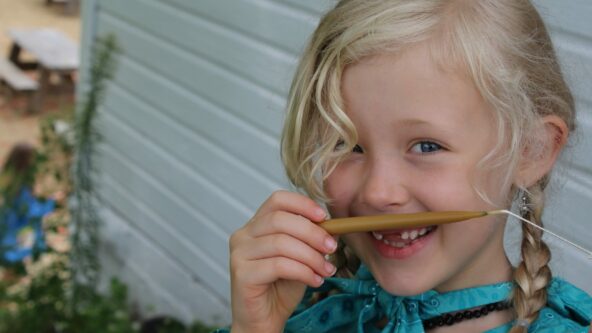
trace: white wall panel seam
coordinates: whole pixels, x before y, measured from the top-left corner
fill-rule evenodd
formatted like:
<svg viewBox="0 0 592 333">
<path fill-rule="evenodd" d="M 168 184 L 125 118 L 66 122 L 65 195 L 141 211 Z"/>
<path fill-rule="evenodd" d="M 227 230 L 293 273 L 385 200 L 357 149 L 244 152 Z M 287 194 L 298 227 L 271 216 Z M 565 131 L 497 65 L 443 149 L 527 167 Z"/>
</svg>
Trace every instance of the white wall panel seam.
<svg viewBox="0 0 592 333">
<path fill-rule="evenodd" d="M 223 75 L 229 77 L 233 77 L 235 80 L 240 81 L 244 84 L 248 84 L 260 90 L 264 90 L 272 100 L 279 104 L 283 104 L 286 98 L 276 92 L 272 91 L 258 83 L 251 80 L 240 73 L 230 70 L 218 63 L 214 62 L 210 59 L 201 56 L 176 44 L 172 43 L 168 39 L 163 39 L 155 35 L 148 33 L 140 27 L 133 24 L 128 21 L 122 20 L 121 17 L 109 13 L 109 15 L 104 15 L 104 10 L 99 17 L 103 16 L 106 21 L 111 21 L 113 24 L 128 28 L 128 31 L 144 37 L 158 44 L 161 44 L 165 47 L 172 53 L 184 57 L 188 57 L 193 60 L 202 62 L 214 68 Z M 128 55 L 132 58 L 132 52 Z M 137 60 L 141 62 L 141 58 Z M 165 73 L 161 73 L 164 77 Z"/>
<path fill-rule="evenodd" d="M 142 104 L 142 109 L 151 113 L 153 117 L 160 118 L 161 121 L 166 122 L 177 129 L 186 136 L 191 137 L 197 140 L 201 140 L 200 143 L 207 145 L 211 152 L 222 156 L 226 159 L 232 161 L 233 165 L 243 168 L 243 170 L 249 170 L 251 174 L 255 175 L 261 182 L 271 188 L 276 188 L 281 187 L 280 184 L 275 182 L 259 171 L 260 169 L 241 158 L 237 157 L 208 137 L 199 132 L 187 128 L 180 122 L 173 118 L 164 116 L 149 105 L 143 103 L 140 97 L 131 92 L 123 86 L 113 83 L 113 87 L 118 87 L 118 94 L 126 93 L 128 98 L 133 99 L 134 102 Z M 135 132 L 156 147 L 162 151 L 166 150 L 158 144 L 159 143 L 145 136 L 131 124 L 117 116 L 117 112 L 109 112 L 104 114 L 112 117 L 122 124 L 125 124 L 127 130 Z M 174 158 L 181 163 L 186 164 L 186 162 L 182 162 L 176 157 Z M 237 198 L 231 197 L 234 200 L 240 201 Z M 107 100 L 106 106 L 110 106 Z M 220 184 L 215 185 L 220 187 Z"/>
<path fill-rule="evenodd" d="M 118 87 L 117 91 L 112 93 L 112 96 L 124 96 L 132 103 L 137 105 L 146 112 L 150 112 L 152 117 L 158 118 L 162 121 L 167 122 L 168 125 L 177 129 L 185 136 L 206 140 L 203 143 L 208 143 L 214 147 L 223 151 L 230 152 L 232 148 L 231 146 L 221 146 L 225 143 L 222 143 L 203 132 L 197 132 L 182 125 L 174 118 L 166 116 L 148 104 L 144 103 L 141 97 L 136 95 L 123 86 L 113 83 L 112 87 Z M 266 156 L 266 158 L 259 160 L 255 157 L 245 156 L 249 151 L 244 151 L 239 154 L 232 155 L 233 161 L 238 165 L 249 167 L 252 172 L 260 175 L 260 178 L 266 178 L 265 183 L 273 188 L 277 188 L 283 179 L 284 173 L 272 174 L 264 163 L 272 163 L 278 166 L 281 166 L 279 158 L 279 147 L 269 146 L 275 150 L 273 155 Z M 126 122 L 121 116 L 117 116 L 117 111 L 111 114 L 120 121 Z M 105 105 L 111 105 L 111 101 L 107 100 Z M 131 123 L 127 122 L 128 126 L 137 127 Z M 240 147 L 246 142 L 242 142 L 236 147 Z M 263 174 L 260 170 L 268 172 Z"/>
<path fill-rule="evenodd" d="M 126 65 L 130 65 L 142 71 L 148 76 L 152 76 L 154 80 L 161 80 L 167 83 L 170 89 L 187 96 L 196 99 L 196 104 L 204 104 L 204 111 L 222 117 L 226 120 L 255 136 L 259 137 L 271 146 L 279 147 L 278 138 L 268 133 L 263 129 L 240 117 L 236 113 L 230 112 L 222 106 L 216 102 L 187 90 L 185 86 L 173 81 L 166 77 L 160 76 L 159 73 L 139 62 L 136 59 L 125 56 L 121 56 L 120 62 Z M 143 97 L 132 91 L 133 87 L 129 87 L 123 82 L 119 81 L 117 75 L 112 83 L 122 89 L 124 89 L 132 95 L 140 99 Z M 187 126 L 175 119 L 181 125 Z M 216 146 L 220 147 L 217 143 Z"/>
<path fill-rule="evenodd" d="M 261 40 L 242 31 L 230 28 L 229 25 L 221 24 L 195 12 L 190 13 L 167 2 L 166 6 L 180 15 L 194 16 L 202 21 L 215 27 L 220 30 L 220 32 L 246 39 L 254 45 L 265 49 L 269 52 L 291 60 L 297 60 L 298 55 L 293 52 L 281 48 L 271 44 L 264 40 Z M 153 0 L 143 0 L 149 2 L 161 4 L 164 8 L 164 2 Z"/>
<path fill-rule="evenodd" d="M 211 273 L 217 277 L 214 281 L 201 277 L 191 269 L 196 265 L 191 266 L 180 258 L 178 253 L 172 253 L 166 249 L 166 245 L 162 243 L 138 224 L 134 222 L 130 223 L 126 221 L 126 225 L 145 238 L 151 241 L 155 248 L 158 248 L 170 261 L 175 263 L 190 275 L 191 275 L 193 280 L 198 281 L 206 286 L 211 290 L 215 292 L 217 298 L 221 300 L 224 304 L 228 304 L 228 300 L 226 300 L 228 290 L 227 285 L 220 286 L 221 281 L 229 283 L 227 267 L 221 267 L 219 263 L 211 259 L 209 255 L 197 245 L 186 238 L 184 234 L 181 234 L 168 225 L 162 223 L 165 219 L 140 200 L 136 200 L 134 195 L 116 181 L 109 176 L 105 175 L 102 179 L 107 184 L 109 184 L 111 189 L 126 197 L 142 210 L 147 215 L 152 217 L 151 222 L 160 229 L 169 233 L 171 237 L 175 238 L 182 247 L 189 250 L 189 253 L 205 263 L 207 269 L 211 269 Z M 106 207 L 124 217 L 128 216 L 112 203 L 108 203 Z"/>
<path fill-rule="evenodd" d="M 243 35 L 247 36 L 252 39 L 254 39 L 290 54 L 299 54 L 302 50 L 294 48 L 291 49 L 289 46 L 282 45 L 258 35 L 240 29 L 233 25 L 234 24 L 229 25 L 228 23 L 233 23 L 220 20 L 218 17 L 208 16 L 202 13 L 197 13 L 194 9 L 192 10 L 190 9 L 193 15 L 199 16 L 206 20 L 207 20 L 217 25 L 224 26 L 228 29 L 232 30 Z M 166 2 L 169 6 L 178 8 L 178 10 L 183 11 L 187 11 L 188 9 L 177 3 L 170 1 Z M 308 18 L 318 21 L 314 15 L 300 15 L 299 18 Z M 273 15 L 276 13 L 271 13 L 269 14 Z M 306 14 L 303 11 L 302 14 Z"/>
<path fill-rule="evenodd" d="M 175 15 L 184 17 L 187 21 L 188 17 L 194 20 L 193 24 L 200 24 L 205 26 L 213 36 L 218 38 L 223 37 L 228 40 L 232 40 L 236 45 L 236 47 L 245 47 L 245 45 L 259 53 L 279 60 L 283 63 L 287 63 L 295 65 L 297 61 L 296 55 L 286 53 L 265 43 L 253 42 L 253 40 L 245 40 L 244 36 L 232 30 L 226 29 L 226 27 L 217 25 L 207 20 L 196 20 L 196 16 L 181 11 L 177 8 L 166 6 L 159 2 L 149 1 L 141 1 L 142 5 L 152 5 L 159 8 L 161 12 L 170 8 L 175 11 Z M 270 85 L 254 76 L 251 76 L 245 73 L 240 73 L 242 68 L 224 62 L 217 58 L 211 56 L 205 51 L 198 48 L 192 48 L 186 44 L 180 43 L 179 38 L 165 39 L 170 43 L 181 49 L 199 56 L 229 71 L 235 71 L 264 88 L 268 89 L 280 95 L 286 94 L 277 84 Z M 163 35 L 155 32 L 139 25 L 143 22 L 133 22 L 130 18 L 131 13 L 122 13 L 108 7 L 104 11 L 109 13 L 112 17 L 116 17 L 122 21 L 125 21 L 139 29 L 158 38 L 163 38 Z M 119 2 L 115 2 L 120 6 L 125 6 Z"/>
<path fill-rule="evenodd" d="M 168 220 L 158 212 L 154 211 L 149 204 L 140 200 L 132 193 L 117 180 L 108 175 L 104 175 L 102 180 L 111 185 L 109 186 L 132 200 L 136 205 L 140 205 L 147 214 L 153 217 L 153 222 L 157 224 L 164 230 L 170 230 L 171 235 L 189 248 L 194 250 L 194 254 L 208 264 L 208 268 L 213 270 L 214 273 L 221 277 L 228 277 L 227 266 L 223 266 L 218 262 L 212 260 L 210 256 L 205 253 L 207 252 L 197 244 L 188 239 L 188 235 L 180 233 L 174 228 L 160 222 Z M 126 164 L 130 163 L 118 153 L 111 150 L 109 153 L 121 163 Z M 207 224 L 213 223 L 198 212 L 194 212 L 197 221 Z M 145 234 L 141 227 L 132 222 L 127 225 L 133 225 L 140 232 L 151 239 L 156 245 L 161 243 L 157 240 Z M 109 204 L 110 209 L 118 210 L 115 205 Z M 147 175 L 138 175 L 145 180 L 148 181 Z M 172 253 L 171 260 L 179 261 Z M 107 152 L 108 149 L 103 147 L 101 149 Z M 106 199 L 104 203 L 109 203 Z M 228 238 L 227 234 L 224 239 Z"/>
<path fill-rule="evenodd" d="M 332 3 L 336 1 L 322 0 L 312 0 L 319 2 L 326 2 L 325 8 L 320 10 L 316 8 L 307 7 L 307 5 L 301 0 L 279 0 L 286 6 L 290 7 L 292 9 L 301 11 L 307 14 L 312 17 L 318 17 L 329 9 L 328 4 Z"/>
<path fill-rule="evenodd" d="M 117 223 L 123 226 L 135 234 L 142 243 L 149 244 L 152 250 L 158 255 L 164 258 L 171 259 L 165 250 L 154 245 L 151 237 L 135 226 L 124 222 L 119 218 L 115 218 L 117 211 L 104 207 L 101 213 L 102 216 L 109 218 L 110 223 Z M 223 308 L 228 308 L 230 304 L 227 300 L 214 293 L 205 286 L 200 284 L 199 279 L 196 279 L 194 275 L 187 271 L 184 264 L 174 260 L 169 260 L 168 264 L 172 265 L 177 270 L 184 274 L 186 279 L 195 285 L 202 291 L 207 294 L 210 299 L 217 303 L 212 305 Z M 114 258 L 121 261 L 121 264 L 128 266 L 133 266 L 135 272 L 139 275 L 146 276 L 146 268 L 135 264 L 133 260 L 126 260 L 122 258 Z M 162 288 L 155 288 L 155 290 L 161 290 L 172 297 L 172 304 L 174 304 L 176 300 L 171 293 Z M 112 256 L 117 256 L 117 249 L 110 249 L 116 251 L 109 254 Z M 147 282 L 153 281 L 153 279 L 141 279 Z M 188 318 L 194 318 L 191 314 Z M 151 283 L 155 287 L 157 286 Z"/>
<path fill-rule="evenodd" d="M 205 68 L 228 83 L 232 83 L 252 96 L 258 96 L 268 106 L 264 112 L 268 112 L 275 113 L 279 116 L 283 117 L 283 113 L 280 111 L 284 109 L 285 100 L 281 97 L 267 90 L 257 86 L 246 80 L 238 76 L 227 73 L 226 71 L 210 64 L 202 59 L 194 56 L 193 54 L 178 50 L 178 55 L 184 58 L 184 61 L 191 63 L 199 63 L 203 69 Z M 234 115 L 262 131 L 271 137 L 278 135 L 279 129 L 275 128 L 273 129 L 265 127 L 261 124 L 245 116 L 241 116 L 242 112 L 236 109 L 236 103 L 231 106 L 224 106 L 225 109 L 231 110 Z M 128 59 L 132 59 L 150 69 L 163 78 L 167 78 L 171 81 L 175 82 L 180 85 L 186 85 L 188 83 L 173 77 L 169 74 L 163 73 L 162 69 L 157 68 L 146 63 L 136 56 L 132 54 L 128 54 Z M 144 36 L 144 38 L 154 41 L 152 36 L 144 33 L 140 30 L 127 30 L 134 34 Z M 101 16 L 104 20 L 120 26 L 126 26 L 107 16 Z M 212 103 L 217 103 L 210 97 L 206 97 L 202 91 L 198 93 L 202 98 Z"/>
<path fill-rule="evenodd" d="M 189 177 L 202 185 L 208 190 L 219 195 L 222 200 L 235 208 L 239 212 L 243 214 L 247 217 L 253 213 L 252 209 L 247 206 L 231 194 L 219 189 L 218 185 L 214 183 L 206 177 L 188 166 L 169 153 L 161 147 L 151 140 L 146 138 L 141 134 L 124 122 L 117 121 L 111 115 L 105 114 L 105 120 L 110 121 L 113 126 L 117 126 L 121 129 L 126 131 L 129 135 L 136 136 L 140 140 L 150 144 L 146 146 L 153 150 L 154 153 L 161 156 L 164 160 L 176 162 L 176 166 Z M 160 183 L 163 187 L 174 193 L 174 189 L 170 188 L 166 183 Z M 156 176 L 147 172 L 144 167 L 141 170 L 154 179 L 157 180 Z M 190 203 L 185 201 L 184 199 L 179 199 L 188 206 L 193 207 Z M 117 146 L 110 144 L 109 146 L 118 151 Z M 123 156 L 126 152 L 120 151 Z M 218 226 L 216 229 L 222 231 Z"/>
<path fill-rule="evenodd" d="M 115 147 L 107 145 L 102 145 L 101 148 L 113 155 L 130 170 L 134 170 L 135 174 L 153 186 L 162 190 L 162 195 L 172 198 L 176 202 L 183 208 L 192 213 L 194 217 L 208 227 L 212 233 L 216 234 L 223 239 L 228 239 L 228 232 L 223 229 L 211 220 L 213 217 L 206 213 L 195 208 L 168 188 L 165 184 L 153 176 L 147 173 L 143 168 L 127 158 L 124 154 L 118 151 Z"/>
<path fill-rule="evenodd" d="M 142 170 L 138 170 L 138 166 L 133 163 L 120 153 L 111 147 L 104 145 L 100 147 L 100 150 L 115 161 L 127 168 L 129 170 L 133 170 L 135 175 L 153 187 L 160 188 L 161 183 L 153 178 Z M 224 241 L 228 240 L 228 233 L 216 226 L 216 223 L 212 222 L 212 219 L 202 212 L 196 209 L 189 207 L 185 204 L 182 208 L 186 210 L 193 221 L 199 221 L 201 225 L 209 228 L 213 235 L 217 236 L 219 240 Z M 171 192 L 163 188 L 163 193 L 159 193 L 160 195 L 176 202 L 175 200 L 179 200 L 178 196 L 171 194 Z M 154 212 L 154 216 L 158 216 L 163 220 L 169 220 L 162 215 L 162 214 Z M 143 202 L 147 208 L 151 204 L 138 199 L 137 202 Z M 121 180 L 116 180 L 113 184 L 122 183 Z M 186 237 L 191 235 L 183 234 L 182 237 Z M 226 273 L 223 269 L 218 273 Z M 125 193 L 132 194 L 127 189 Z M 137 195 L 132 196 L 137 200 Z M 218 262 L 217 267 L 222 267 Z M 109 178 L 113 178 L 112 176 L 108 176 Z M 108 200 L 104 200 L 105 202 L 109 202 Z"/>
</svg>

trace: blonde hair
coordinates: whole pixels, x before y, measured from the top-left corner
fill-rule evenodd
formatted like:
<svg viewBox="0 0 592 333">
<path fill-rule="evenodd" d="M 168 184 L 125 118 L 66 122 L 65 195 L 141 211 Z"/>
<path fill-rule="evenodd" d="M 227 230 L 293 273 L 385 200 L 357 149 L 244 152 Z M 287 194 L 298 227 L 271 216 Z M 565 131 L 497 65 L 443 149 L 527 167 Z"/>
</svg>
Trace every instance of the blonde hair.
<svg viewBox="0 0 592 333">
<path fill-rule="evenodd" d="M 525 151 L 536 154 L 539 141 L 535 134 L 542 116 L 554 114 L 563 119 L 570 130 L 574 129 L 575 108 L 573 98 L 564 80 L 551 42 L 542 19 L 532 4 L 527 0 L 342 0 L 322 18 L 302 57 L 292 84 L 282 142 L 282 158 L 289 178 L 295 186 L 304 190 L 313 198 L 325 202 L 329 200 L 323 190 L 323 182 L 340 160 L 357 143 L 357 134 L 353 124 L 345 113 L 341 93 L 341 76 L 346 67 L 365 57 L 382 53 L 399 53 L 418 43 L 427 43 L 435 60 L 443 68 L 463 73 L 472 80 L 484 99 L 494 111 L 499 140 L 495 148 L 479 162 L 478 169 L 506 167 L 509 171 L 502 188 L 510 188 L 517 163 Z M 546 302 L 546 287 L 552 277 L 548 265 L 550 253 L 538 230 L 524 225 L 521 251 L 523 260 L 515 271 L 516 286 L 513 297 L 514 307 L 518 319 L 533 322 Z M 540 225 L 543 206 L 543 191 L 547 183 L 547 176 L 526 190 L 532 208 L 527 217 Z M 345 149 L 335 150 L 336 145 L 342 141 Z M 511 193 L 517 193 L 520 186 L 514 185 Z M 345 259 L 341 267 L 352 267 Z M 523 328 L 515 327 L 512 332 L 523 332 Z M 486 201 L 487 195 L 479 193 Z"/>
</svg>

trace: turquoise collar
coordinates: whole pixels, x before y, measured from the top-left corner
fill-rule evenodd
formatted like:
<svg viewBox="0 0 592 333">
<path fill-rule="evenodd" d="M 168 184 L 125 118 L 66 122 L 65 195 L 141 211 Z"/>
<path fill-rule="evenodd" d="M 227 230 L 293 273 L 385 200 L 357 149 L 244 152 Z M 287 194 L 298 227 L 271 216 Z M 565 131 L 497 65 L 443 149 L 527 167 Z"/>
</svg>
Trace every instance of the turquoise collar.
<svg viewBox="0 0 592 333">
<path fill-rule="evenodd" d="M 384 317 L 388 318 L 388 323 L 380 332 L 385 333 L 419 333 L 424 332 L 422 321 L 445 313 L 459 311 L 509 299 L 513 287 L 513 283 L 508 282 L 441 293 L 431 290 L 415 296 L 398 296 L 389 294 L 379 286 L 365 266 L 361 266 L 354 279 L 334 278 L 328 278 L 322 287 L 315 289 L 310 289 L 305 296 L 306 300 L 313 292 L 337 290 L 341 293 L 327 298 L 307 308 L 303 305 L 287 323 L 285 331 L 290 332 L 359 332 L 379 332 L 375 325 L 377 321 Z"/>
</svg>

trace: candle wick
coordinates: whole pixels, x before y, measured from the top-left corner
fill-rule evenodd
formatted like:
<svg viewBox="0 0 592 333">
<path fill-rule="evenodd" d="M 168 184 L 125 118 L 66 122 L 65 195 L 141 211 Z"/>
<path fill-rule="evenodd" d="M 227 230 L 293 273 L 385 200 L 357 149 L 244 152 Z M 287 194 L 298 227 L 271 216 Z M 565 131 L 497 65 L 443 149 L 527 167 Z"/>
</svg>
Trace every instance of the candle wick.
<svg viewBox="0 0 592 333">
<path fill-rule="evenodd" d="M 538 229 L 551 235 L 568 244 L 585 253 L 588 257 L 588 259 L 592 260 L 592 251 L 588 250 L 585 248 L 575 243 L 570 241 L 563 237 L 551 231 L 536 224 L 531 221 L 524 218 L 508 210 L 497 210 L 495 211 L 486 212 L 490 215 L 502 214 L 504 213 L 512 216 L 516 218 L 521 221 L 516 221 L 518 222 L 522 221 Z"/>
</svg>

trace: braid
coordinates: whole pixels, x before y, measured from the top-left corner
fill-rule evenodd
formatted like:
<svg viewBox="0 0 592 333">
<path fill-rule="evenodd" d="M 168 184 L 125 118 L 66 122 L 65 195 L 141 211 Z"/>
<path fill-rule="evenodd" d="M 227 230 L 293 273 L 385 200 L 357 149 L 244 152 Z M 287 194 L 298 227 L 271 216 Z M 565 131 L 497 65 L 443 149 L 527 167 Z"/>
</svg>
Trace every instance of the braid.
<svg viewBox="0 0 592 333">
<path fill-rule="evenodd" d="M 341 240 L 339 240 L 337 249 L 334 254 L 330 255 L 328 260 L 337 268 L 336 272 L 334 276 L 344 278 L 353 278 L 359 267 L 360 261 L 349 247 Z M 335 289 L 324 292 L 314 292 L 309 301 L 309 305 L 312 305 L 330 296 L 339 292 L 339 291 Z"/>
<path fill-rule="evenodd" d="M 332 258 L 333 263 L 337 269 L 335 276 L 340 277 L 348 278 L 352 278 L 355 274 L 360 265 L 360 261 L 353 252 L 344 242 L 340 240 L 339 245 L 337 250 Z"/>
<path fill-rule="evenodd" d="M 521 247 L 522 262 L 519 264 L 514 273 L 514 278 L 516 285 L 514 289 L 513 299 L 513 303 L 518 323 L 526 323 L 530 324 L 536 320 L 541 309 L 546 305 L 547 299 L 547 286 L 550 282 L 552 277 L 550 269 L 548 265 L 551 255 L 549 248 L 542 239 L 542 231 L 528 224 L 522 223 L 522 229 L 523 235 Z M 542 180 L 528 190 L 530 191 L 519 191 L 524 195 L 523 204 L 527 209 L 522 210 L 520 213 L 522 217 L 542 226 L 542 220 L 541 218 L 544 206 L 544 195 L 543 190 L 547 183 L 546 177 Z M 513 328 L 509 333 L 527 333 L 527 328 L 520 325 Z"/>
</svg>

